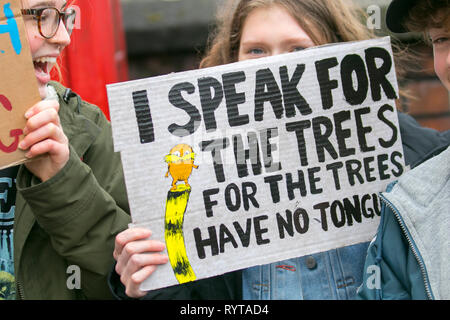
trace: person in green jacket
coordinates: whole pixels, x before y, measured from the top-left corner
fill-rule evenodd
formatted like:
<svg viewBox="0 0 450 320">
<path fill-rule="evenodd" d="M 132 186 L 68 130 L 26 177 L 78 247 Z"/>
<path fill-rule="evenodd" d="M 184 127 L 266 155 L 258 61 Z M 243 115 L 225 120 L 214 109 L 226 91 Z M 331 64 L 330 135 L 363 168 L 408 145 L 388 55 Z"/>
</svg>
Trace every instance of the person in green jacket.
<svg viewBox="0 0 450 320">
<path fill-rule="evenodd" d="M 376 236 L 369 246 L 364 269 L 365 273 L 362 284 L 358 291 L 358 299 L 450 299 L 450 208 L 450 149 L 448 145 L 436 151 L 435 155 L 401 177 L 398 182 L 389 185 L 386 192 L 381 194 L 382 206 L 380 225 Z M 410 31 L 423 32 L 433 45 L 435 72 L 445 87 L 450 91 L 450 0 L 393 0 L 388 8 L 386 20 L 388 27 L 394 32 L 400 33 Z"/>
<path fill-rule="evenodd" d="M 64 0 L 21 0 L 22 10 L 40 93 L 42 100 L 30 108 L 25 114 L 27 121 L 19 148 L 25 150 L 30 162 L 0 171 L 0 233 L 1 237 L 0 262 L 0 299 L 112 299 L 106 279 L 112 263 L 115 236 L 127 227 L 130 221 L 129 208 L 120 157 L 113 149 L 111 126 L 100 109 L 85 102 L 78 96 L 58 83 L 50 81 L 50 72 L 62 50 L 69 44 L 75 13 Z"/>
</svg>

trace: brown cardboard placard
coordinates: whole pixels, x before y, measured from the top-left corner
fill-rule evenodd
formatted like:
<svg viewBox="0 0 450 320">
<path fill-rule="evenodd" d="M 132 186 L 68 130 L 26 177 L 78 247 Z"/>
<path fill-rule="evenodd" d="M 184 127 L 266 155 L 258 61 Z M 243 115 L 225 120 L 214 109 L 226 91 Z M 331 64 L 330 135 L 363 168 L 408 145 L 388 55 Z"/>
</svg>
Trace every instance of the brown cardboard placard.
<svg viewBox="0 0 450 320">
<path fill-rule="evenodd" d="M 24 23 L 20 10 L 21 10 L 20 1 L 12 0 L 0 0 L 0 64 L 1 68 L 0 83 L 0 169 L 22 163 L 26 161 L 25 152 L 17 148 L 18 144 L 23 137 L 23 129 L 26 123 L 24 115 L 27 110 L 40 100 L 40 97 Z"/>
<path fill-rule="evenodd" d="M 159 267 L 141 286 L 141 290 L 150 290 L 213 276 L 240 269 L 325 251 L 371 240 L 375 233 L 380 219 L 380 204 L 377 194 L 406 171 L 395 103 L 398 89 L 390 38 L 385 38 L 317 47 L 298 52 L 111 85 L 107 85 L 115 150 L 121 153 L 133 224 L 151 229 L 153 239 L 165 242 L 170 262 Z"/>
</svg>

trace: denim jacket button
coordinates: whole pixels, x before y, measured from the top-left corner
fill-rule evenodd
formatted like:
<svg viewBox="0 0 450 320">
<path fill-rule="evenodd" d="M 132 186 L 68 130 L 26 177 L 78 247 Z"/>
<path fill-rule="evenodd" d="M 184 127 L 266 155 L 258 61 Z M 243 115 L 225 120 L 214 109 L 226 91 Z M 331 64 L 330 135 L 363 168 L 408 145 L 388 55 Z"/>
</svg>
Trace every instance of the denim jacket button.
<svg viewBox="0 0 450 320">
<path fill-rule="evenodd" d="M 306 264 L 307 268 L 311 270 L 316 268 L 317 264 L 317 263 L 314 257 L 310 256 L 306 258 Z"/>
</svg>

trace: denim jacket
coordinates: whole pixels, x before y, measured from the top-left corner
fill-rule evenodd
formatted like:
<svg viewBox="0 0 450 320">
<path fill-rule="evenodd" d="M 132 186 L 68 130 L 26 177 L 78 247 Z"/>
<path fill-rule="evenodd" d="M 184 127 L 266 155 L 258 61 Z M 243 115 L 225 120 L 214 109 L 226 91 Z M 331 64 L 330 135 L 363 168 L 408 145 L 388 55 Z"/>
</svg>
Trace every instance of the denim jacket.
<svg viewBox="0 0 450 320">
<path fill-rule="evenodd" d="M 243 270 L 243 300 L 260 300 L 269 299 L 273 300 L 296 299 L 356 299 L 356 290 L 362 284 L 364 264 L 369 243 L 367 242 L 302 257 L 295 258 L 266 265 L 257 266 Z M 399 113 L 399 123 L 406 164 L 413 167 L 450 144 L 450 131 L 442 132 L 420 127 L 413 118 L 403 113 Z"/>
<path fill-rule="evenodd" d="M 355 296 L 357 288 L 362 281 L 362 275 L 368 243 L 354 245 L 306 256 L 282 261 L 266 265 L 252 267 L 243 271 L 243 299 L 272 300 L 307 300 L 311 299 L 330 300 L 339 300 L 350 299 Z"/>
</svg>

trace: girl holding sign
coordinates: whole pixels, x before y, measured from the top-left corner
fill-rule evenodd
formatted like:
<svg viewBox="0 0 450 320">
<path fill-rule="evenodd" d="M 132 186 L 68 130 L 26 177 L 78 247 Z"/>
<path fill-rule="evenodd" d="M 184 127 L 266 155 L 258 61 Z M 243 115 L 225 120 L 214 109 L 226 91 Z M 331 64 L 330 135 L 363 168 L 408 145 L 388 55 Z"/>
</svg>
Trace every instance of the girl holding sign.
<svg viewBox="0 0 450 320">
<path fill-rule="evenodd" d="M 208 67 L 296 51 L 324 44 L 371 39 L 375 36 L 360 21 L 360 17 L 366 15 L 346 0 L 229 0 L 220 16 L 218 30 L 212 39 L 210 47 L 200 66 Z M 361 284 L 368 242 L 306 256 L 243 270 L 242 281 L 243 299 L 350 299 L 355 297 L 357 287 Z M 162 259 L 155 241 L 139 241 L 149 236 L 149 231 L 138 229 L 129 229 L 118 235 L 116 240 L 115 257 L 118 262 L 115 270 L 120 274 L 128 295 L 132 297 L 140 297 L 146 294 L 138 289 L 141 282 L 150 276 Z M 433 130 L 422 128 L 410 117 L 400 113 L 400 121 L 402 137 L 407 164 L 414 164 L 427 154 L 442 144 L 446 138 Z"/>
<path fill-rule="evenodd" d="M 40 94 L 43 100 L 30 107 L 25 115 L 27 121 L 24 131 L 25 136 L 19 146 L 31 161 L 21 166 L 0 171 L 0 200 L 2 212 L 6 208 L 9 219 L 15 224 L 2 224 L 1 277 L 9 281 L 8 298 L 41 299 L 111 298 L 106 279 L 111 265 L 115 234 L 125 229 L 130 220 L 128 204 L 119 154 L 114 153 L 110 126 L 100 109 L 83 101 L 75 94 L 58 83 L 50 81 L 50 73 L 63 49 L 70 44 L 75 12 L 65 0 L 22 0 L 22 13 L 30 47 Z M 7 208 L 3 207 L 3 202 L 7 203 Z"/>
</svg>

